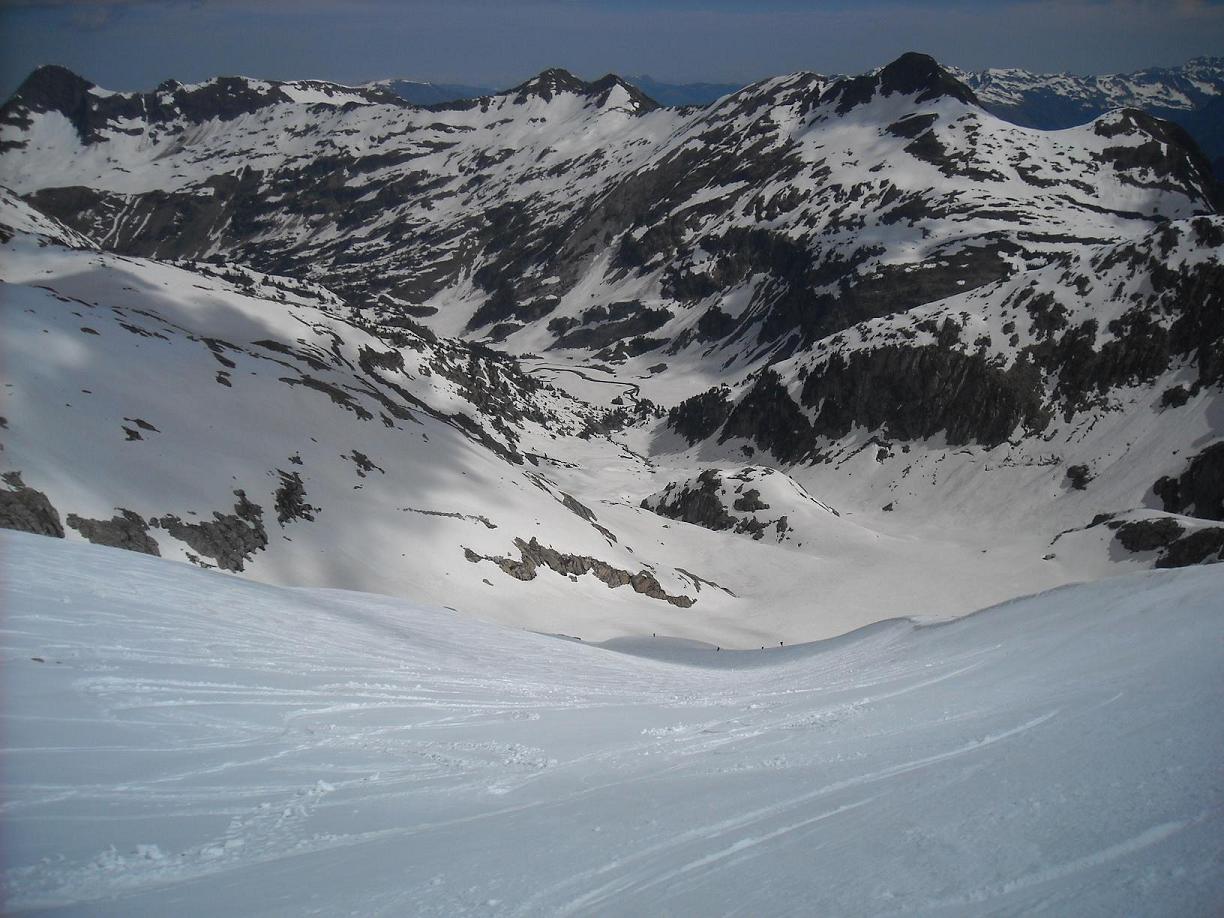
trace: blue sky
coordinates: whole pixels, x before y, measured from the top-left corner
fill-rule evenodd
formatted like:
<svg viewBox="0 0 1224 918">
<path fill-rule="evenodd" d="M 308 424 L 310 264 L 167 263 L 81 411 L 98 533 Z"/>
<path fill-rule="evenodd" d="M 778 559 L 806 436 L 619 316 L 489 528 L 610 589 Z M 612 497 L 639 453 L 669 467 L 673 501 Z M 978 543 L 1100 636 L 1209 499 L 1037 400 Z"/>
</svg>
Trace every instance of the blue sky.
<svg viewBox="0 0 1224 918">
<path fill-rule="evenodd" d="M 1179 63 L 1198 55 L 1224 55 L 1224 0 L 857 0 L 756 0 L 311 0 L 144 0 L 138 3 L 83 0 L 0 0 L 0 94 L 7 96 L 35 65 L 60 62 L 105 87 L 123 90 L 150 88 L 168 76 L 191 82 L 224 72 L 276 78 L 312 77 L 352 83 L 391 76 L 504 87 L 553 65 L 590 78 L 604 73 L 649 74 L 665 81 L 745 81 L 787 71 L 858 72 L 883 64 L 907 49 L 927 51 L 946 63 L 965 67 L 1014 66 L 1042 71 L 1115 72 Z"/>
</svg>

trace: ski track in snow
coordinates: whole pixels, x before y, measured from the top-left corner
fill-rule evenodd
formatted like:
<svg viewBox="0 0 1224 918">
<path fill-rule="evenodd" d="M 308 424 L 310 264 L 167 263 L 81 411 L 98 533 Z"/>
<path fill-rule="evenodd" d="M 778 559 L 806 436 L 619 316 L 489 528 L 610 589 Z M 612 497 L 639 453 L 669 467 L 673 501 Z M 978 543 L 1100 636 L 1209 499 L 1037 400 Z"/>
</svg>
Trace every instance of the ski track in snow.
<svg viewBox="0 0 1224 918">
<path fill-rule="evenodd" d="M 1085 914 L 1210 914 L 1224 901 L 1221 786 L 1224 610 L 1222 568 L 1136 575 L 1014 602 L 952 624 L 927 627 L 892 621 L 822 645 L 723 654 L 658 641 L 646 658 L 502 627 L 380 596 L 263 586 L 109 549 L 5 532 L 0 538 L 4 567 L 4 881 L 7 910 L 97 915 L 227 914 L 971 914 L 1045 911 Z"/>
</svg>

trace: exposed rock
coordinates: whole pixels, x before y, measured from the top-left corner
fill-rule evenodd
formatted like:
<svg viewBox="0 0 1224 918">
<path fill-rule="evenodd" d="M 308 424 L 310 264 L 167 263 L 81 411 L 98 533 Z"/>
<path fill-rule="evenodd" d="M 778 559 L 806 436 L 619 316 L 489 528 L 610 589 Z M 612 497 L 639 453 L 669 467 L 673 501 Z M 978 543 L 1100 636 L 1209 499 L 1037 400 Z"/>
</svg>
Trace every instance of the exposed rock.
<svg viewBox="0 0 1224 918">
<path fill-rule="evenodd" d="M 214 559 L 221 569 L 236 572 L 244 571 L 244 563 L 252 560 L 255 552 L 266 549 L 268 539 L 262 520 L 263 508 L 248 500 L 243 489 L 233 491 L 238 500 L 231 515 L 213 511 L 214 520 L 197 523 L 185 523 L 177 516 L 168 514 L 148 522 L 152 527 L 164 529 L 168 534 L 184 542 L 200 555 Z"/>
<path fill-rule="evenodd" d="M 465 514 L 456 512 L 433 511 L 407 507 L 402 509 L 406 512 L 410 512 L 422 515 L 455 519 L 476 522 L 491 530 L 499 527 L 483 515 L 469 514 Z"/>
<path fill-rule="evenodd" d="M 370 472 L 376 470 L 385 475 L 385 470 L 372 461 L 366 454 L 358 450 L 354 449 L 349 456 L 352 460 L 357 468 L 358 476 L 364 478 Z M 301 460 L 299 459 L 295 464 L 301 464 Z"/>
<path fill-rule="evenodd" d="M 724 388 L 714 388 L 685 400 L 669 411 L 667 425 L 692 444 L 712 436 L 726 421 L 732 410 L 728 391 Z"/>
<path fill-rule="evenodd" d="M 769 509 L 769 505 L 760 500 L 760 491 L 757 489 L 748 489 L 739 497 L 735 500 L 733 505 L 735 510 L 746 512 L 752 512 Z"/>
<path fill-rule="evenodd" d="M 1090 473 L 1087 465 L 1080 464 L 1067 467 L 1066 475 L 1072 487 L 1077 490 L 1086 490 L 1087 484 L 1091 481 L 1093 477 Z"/>
<path fill-rule="evenodd" d="M 286 523 L 295 520 L 314 521 L 316 513 L 320 512 L 320 508 L 312 506 L 306 502 L 306 490 L 298 472 L 287 472 L 277 469 L 281 482 L 275 493 L 274 504 L 277 515 L 278 522 L 283 528 Z"/>
<path fill-rule="evenodd" d="M 681 608 L 690 608 L 694 603 L 693 599 L 683 595 L 672 595 L 665 592 L 654 575 L 644 570 L 635 574 L 592 557 L 562 553 L 542 545 L 534 537 L 528 542 L 516 537 L 514 543 L 520 554 L 520 560 L 504 557 L 483 556 L 465 547 L 464 557 L 475 564 L 486 559 L 496 563 L 503 572 L 517 579 L 525 581 L 534 580 L 538 567 L 546 567 L 562 575 L 576 577 L 590 573 L 611 588 L 630 586 L 637 592 L 654 599 L 662 600 Z"/>
<path fill-rule="evenodd" d="M 1161 499 L 1164 511 L 1189 515 L 1204 519 L 1224 521 L 1224 442 L 1219 442 L 1207 448 L 1189 460 L 1186 469 L 1177 477 L 1163 477 L 1154 484 L 1153 491 Z"/>
<path fill-rule="evenodd" d="M 835 439 L 846 435 L 854 425 L 885 431 L 887 436 L 907 440 L 921 440 L 943 431 L 950 445 L 977 443 L 990 447 L 1005 441 L 1019 425 L 1038 433 L 1048 422 L 1039 376 L 1023 360 L 1004 371 L 976 353 L 966 353 L 936 344 L 916 347 L 890 345 L 870 350 L 852 352 L 846 357 L 834 354 L 807 377 L 800 397 L 804 404 L 818 409 L 810 431 Z"/>
<path fill-rule="evenodd" d="M 721 478 L 717 469 L 708 469 L 699 475 L 697 481 L 698 487 L 677 486 L 674 482 L 668 485 L 656 506 L 652 507 L 645 498 L 641 503 L 642 507 L 671 519 L 679 520 L 713 530 L 724 530 L 732 528 L 737 522 L 736 518 L 729 514 L 720 497 Z"/>
<path fill-rule="evenodd" d="M 68 526 L 80 532 L 85 539 L 91 543 L 134 551 L 156 556 L 161 556 L 157 542 L 148 535 L 149 525 L 138 513 L 122 508 L 117 508 L 118 513 L 109 520 L 83 518 L 73 513 L 68 514 L 66 519 Z"/>
<path fill-rule="evenodd" d="M 1099 515 L 1090 526 L 1103 522 L 1116 530 L 1115 539 L 1125 550 L 1133 552 L 1160 552 L 1154 564 L 1158 568 L 1175 568 L 1197 564 L 1224 561 L 1224 527 L 1197 527 L 1189 530 L 1171 517 L 1163 517 L 1123 522 L 1113 520 L 1111 515 Z"/>
<path fill-rule="evenodd" d="M 570 494 L 562 492 L 562 496 L 561 503 L 572 512 L 589 522 L 595 522 L 597 518 L 594 512 L 578 501 Z"/>
<path fill-rule="evenodd" d="M 1126 522 L 1117 529 L 1115 537 L 1126 550 L 1133 552 L 1151 551 L 1164 548 L 1176 541 L 1184 532 L 1183 527 L 1170 517 Z"/>
<path fill-rule="evenodd" d="M 811 424 L 790 395 L 777 372 L 771 368 L 766 368 L 758 376 L 751 390 L 733 409 L 723 427 L 719 442 L 724 442 L 733 437 L 743 437 L 772 452 L 783 463 L 795 462 L 807 454 L 813 443 L 813 430 Z"/>
<path fill-rule="evenodd" d="M 1171 543 L 1156 563 L 1156 568 L 1174 568 L 1203 563 L 1212 563 L 1224 561 L 1224 528 L 1212 527 L 1195 530 Z"/>
<path fill-rule="evenodd" d="M 4 528 L 59 538 L 64 538 L 64 532 L 58 511 L 53 506 L 45 493 L 24 485 L 20 471 L 9 471 L 2 476 L 8 490 L 0 491 L 0 528 Z"/>
</svg>

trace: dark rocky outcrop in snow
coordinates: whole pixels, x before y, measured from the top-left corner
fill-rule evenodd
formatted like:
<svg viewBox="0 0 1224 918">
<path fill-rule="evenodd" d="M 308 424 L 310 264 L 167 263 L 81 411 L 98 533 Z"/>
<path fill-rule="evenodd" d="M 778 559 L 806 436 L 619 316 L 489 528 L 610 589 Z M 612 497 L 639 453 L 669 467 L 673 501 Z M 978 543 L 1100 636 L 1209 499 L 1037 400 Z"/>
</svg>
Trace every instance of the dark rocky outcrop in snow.
<svg viewBox="0 0 1224 918">
<path fill-rule="evenodd" d="M 534 537 L 528 542 L 516 537 L 514 543 L 520 554 L 520 560 L 505 557 L 483 556 L 469 549 L 464 549 L 465 558 L 474 563 L 486 560 L 494 562 L 507 574 L 520 580 L 529 581 L 535 579 L 538 567 L 546 567 L 560 574 L 575 577 L 590 573 L 611 588 L 629 586 L 636 592 L 651 598 L 661 600 L 682 608 L 690 608 L 696 601 L 686 596 L 668 594 L 649 571 L 643 570 L 635 574 L 590 556 L 563 553 L 542 545 Z"/>
<path fill-rule="evenodd" d="M 1168 476 L 1160 478 L 1153 486 L 1153 491 L 1161 499 L 1165 512 L 1179 513 L 1216 521 L 1224 521 L 1224 441 L 1209 447 L 1190 459 L 1185 469 L 1176 477 Z"/>
<path fill-rule="evenodd" d="M 184 542 L 202 556 L 214 559 L 220 569 L 238 572 L 244 570 L 244 563 L 252 560 L 255 553 L 266 548 L 268 540 L 262 519 L 263 509 L 249 500 L 242 489 L 233 491 L 238 500 L 231 515 L 213 511 L 214 520 L 197 523 L 185 522 L 177 516 L 168 514 L 149 521 L 152 527 L 161 529 Z"/>
<path fill-rule="evenodd" d="M 2 476 L 7 489 L 0 491 L 0 528 L 4 528 L 59 538 L 65 537 L 59 514 L 44 492 L 25 486 L 19 471 L 9 471 Z"/>
<path fill-rule="evenodd" d="M 83 518 L 74 513 L 69 513 L 66 520 L 69 527 L 80 532 L 82 536 L 91 543 L 160 556 L 158 543 L 148 535 L 149 525 L 138 513 L 122 508 L 117 508 L 118 512 L 109 520 Z"/>
<path fill-rule="evenodd" d="M 668 518 L 682 521 L 714 530 L 726 530 L 735 526 L 737 519 L 728 512 L 720 497 L 721 476 L 716 469 L 708 469 L 698 476 L 696 487 L 679 487 L 659 500 L 657 506 L 651 507 L 646 500 L 642 500 L 641 506 Z"/>
<path fill-rule="evenodd" d="M 720 429 L 730 415 L 732 407 L 727 389 L 720 387 L 692 396 L 670 410 L 668 417 L 668 425 L 688 441 L 690 445 L 713 435 Z"/>
<path fill-rule="evenodd" d="M 286 523 L 296 520 L 313 521 L 320 508 L 312 506 L 306 502 L 306 490 L 298 472 L 287 472 L 278 469 L 280 484 L 275 492 L 274 503 L 278 522 L 283 528 Z"/>
<path fill-rule="evenodd" d="M 737 471 L 709 468 L 694 477 L 669 482 L 663 489 L 642 499 L 639 506 L 666 518 L 680 521 L 712 530 L 751 535 L 754 540 L 762 540 L 767 532 L 772 532 L 779 543 L 788 540 L 792 531 L 788 514 L 808 505 L 817 506 L 834 516 L 840 515 L 833 508 L 814 498 L 782 472 L 766 467 L 748 466 Z M 762 488 L 766 489 L 769 501 L 762 499 Z"/>
<path fill-rule="evenodd" d="M 1198 564 L 1224 561 L 1224 527 L 1202 527 L 1188 528 L 1173 517 L 1166 516 L 1133 520 L 1118 520 L 1111 514 L 1104 514 L 1097 517 L 1089 527 L 1103 524 L 1115 532 L 1114 540 L 1126 551 L 1135 553 L 1158 552 L 1155 568 L 1176 568 Z"/>
</svg>

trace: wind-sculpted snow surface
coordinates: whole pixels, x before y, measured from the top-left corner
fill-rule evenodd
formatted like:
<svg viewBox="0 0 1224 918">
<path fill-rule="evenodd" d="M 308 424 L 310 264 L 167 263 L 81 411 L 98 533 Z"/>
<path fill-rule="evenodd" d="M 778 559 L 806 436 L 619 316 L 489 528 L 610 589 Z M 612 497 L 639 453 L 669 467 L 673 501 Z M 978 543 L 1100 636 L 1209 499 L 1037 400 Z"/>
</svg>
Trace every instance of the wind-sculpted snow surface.
<svg viewBox="0 0 1224 918">
<path fill-rule="evenodd" d="M 1224 796 L 1218 778 L 1224 747 L 1224 567 L 1142 574 L 1026 598 L 946 625 L 922 627 L 896 620 L 823 644 L 736 653 L 649 637 L 610 648 L 481 624 L 460 614 L 363 594 L 271 588 L 128 552 L 4 532 L 4 888 L 6 908 L 83 915 L 507 915 L 750 914 L 925 915 L 1048 912 L 1083 915 L 1209 915 L 1224 906 Z"/>
</svg>

